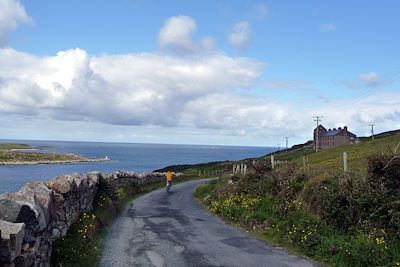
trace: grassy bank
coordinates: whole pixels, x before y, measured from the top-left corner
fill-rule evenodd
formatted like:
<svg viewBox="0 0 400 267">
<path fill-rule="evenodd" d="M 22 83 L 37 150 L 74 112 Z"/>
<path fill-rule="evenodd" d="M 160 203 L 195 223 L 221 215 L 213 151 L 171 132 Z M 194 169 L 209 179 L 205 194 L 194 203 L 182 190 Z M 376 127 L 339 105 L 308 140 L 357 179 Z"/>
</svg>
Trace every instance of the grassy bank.
<svg viewBox="0 0 400 267">
<path fill-rule="evenodd" d="M 316 153 L 309 149 L 303 147 L 287 152 L 280 152 L 274 156 L 279 160 L 287 160 L 287 162 L 272 170 L 269 157 L 260 158 L 250 168 L 249 174 L 245 176 L 226 174 L 217 182 L 201 186 L 196 191 L 195 196 L 208 207 L 210 211 L 237 225 L 250 230 L 257 235 L 269 241 L 322 262 L 335 266 L 400 266 L 400 148 L 396 149 L 400 141 L 400 135 L 396 134 L 382 137 L 373 141 L 369 140 L 357 145 L 340 147 Z M 349 156 L 350 172 L 343 174 L 341 154 L 345 151 Z M 308 157 L 308 164 L 304 169 L 303 156 Z"/>
</svg>

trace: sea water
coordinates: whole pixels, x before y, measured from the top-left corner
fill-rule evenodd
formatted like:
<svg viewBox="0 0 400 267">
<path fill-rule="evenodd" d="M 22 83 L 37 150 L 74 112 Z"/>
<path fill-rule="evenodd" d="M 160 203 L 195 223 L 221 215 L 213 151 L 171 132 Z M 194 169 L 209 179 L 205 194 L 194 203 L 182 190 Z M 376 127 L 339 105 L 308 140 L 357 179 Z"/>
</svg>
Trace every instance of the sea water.
<svg viewBox="0 0 400 267">
<path fill-rule="evenodd" d="M 219 146 L 207 145 L 178 145 L 156 144 L 111 143 L 87 142 L 42 141 L 18 140 L 0 140 L 1 143 L 19 143 L 28 144 L 33 146 L 46 147 L 40 152 L 57 152 L 78 154 L 90 158 L 103 158 L 108 157 L 111 161 L 82 163 L 50 164 L 7 166 L 0 166 L 0 193 L 16 191 L 30 181 L 45 181 L 57 176 L 65 174 L 78 173 L 84 173 L 96 171 L 101 172 L 114 172 L 119 170 L 132 171 L 139 173 L 152 171 L 169 165 L 202 163 L 214 161 L 233 160 L 262 156 L 274 150 L 274 148 L 268 147 Z"/>
</svg>

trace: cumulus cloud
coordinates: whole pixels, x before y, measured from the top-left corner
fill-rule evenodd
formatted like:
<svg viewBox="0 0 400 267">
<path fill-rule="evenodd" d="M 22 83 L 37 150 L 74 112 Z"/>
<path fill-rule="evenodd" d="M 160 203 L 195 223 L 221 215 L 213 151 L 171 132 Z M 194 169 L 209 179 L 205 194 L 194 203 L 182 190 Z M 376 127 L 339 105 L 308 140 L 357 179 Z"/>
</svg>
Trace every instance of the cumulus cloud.
<svg viewBox="0 0 400 267">
<path fill-rule="evenodd" d="M 346 123 L 356 132 L 372 122 L 381 125 L 382 129 L 391 129 L 400 123 L 400 93 L 395 91 L 364 97 L 357 104 L 352 100 L 345 100 L 322 104 L 282 102 L 265 96 L 248 93 L 239 93 L 236 88 L 252 88 L 262 73 L 263 64 L 252 59 L 230 57 L 223 54 L 204 55 L 200 57 L 181 57 L 146 53 L 138 54 L 91 56 L 81 49 L 66 50 L 49 57 L 37 57 L 8 48 L 0 49 L 0 114 L 15 115 L 40 119 L 47 118 L 60 121 L 88 121 L 114 125 L 172 127 L 183 129 L 200 129 L 215 132 L 223 131 L 227 135 L 248 138 L 279 138 L 283 135 L 311 138 L 310 130 L 313 126 L 312 117 L 316 111 L 324 116 L 324 125 L 331 128 Z M 303 81 L 273 81 L 270 86 L 279 87 L 293 87 L 302 86 Z"/>
<path fill-rule="evenodd" d="M 17 25 L 23 23 L 28 24 L 32 22 L 32 20 L 27 14 L 24 8 L 21 4 L 19 0 L 0 0 L 0 47 L 7 45 L 7 33 L 15 29 Z"/>
<path fill-rule="evenodd" d="M 195 20 L 188 16 L 175 16 L 168 19 L 165 24 L 161 29 L 158 36 L 158 42 L 160 47 L 164 49 L 168 49 L 178 53 L 192 53 L 212 49 L 214 46 L 214 40 L 210 37 L 206 36 L 200 42 L 196 43 L 193 38 L 197 30 L 197 26 Z"/>
<path fill-rule="evenodd" d="M 377 132 L 379 132 L 396 129 L 400 128 L 400 101 L 400 91 L 380 91 L 356 100 L 352 99 L 338 101 L 331 104 L 319 107 L 319 112 L 324 115 L 324 123 L 329 127 L 336 127 L 331 125 L 341 126 L 348 125 L 351 129 L 349 130 L 361 133 L 367 133 L 370 129 L 369 124 L 373 123 L 379 126 Z"/>
<path fill-rule="evenodd" d="M 228 39 L 231 45 L 237 49 L 242 50 L 246 49 L 249 45 L 251 40 L 251 31 L 250 24 L 246 21 L 241 21 L 233 25 L 231 32 L 228 37 Z"/>
<path fill-rule="evenodd" d="M 362 73 L 358 75 L 357 79 L 344 81 L 338 81 L 335 83 L 340 84 L 353 89 L 370 88 L 375 88 L 379 86 L 386 85 L 390 84 L 390 81 L 382 81 L 380 74 L 376 72 L 370 72 L 366 73 Z"/>
<path fill-rule="evenodd" d="M 187 103 L 208 94 L 222 92 L 235 88 L 247 88 L 259 77 L 262 67 L 262 63 L 246 58 L 232 58 L 222 54 L 214 54 L 198 58 L 184 57 L 178 57 L 150 54 L 105 55 L 100 57 L 90 57 L 84 50 L 78 49 L 63 51 L 52 57 L 36 57 L 10 49 L 0 49 L 0 60 L 5 63 L 0 66 L 0 113 L 16 113 L 28 115 L 40 115 L 62 120 L 92 120 L 111 124 L 132 125 L 180 126 L 183 109 Z"/>
<path fill-rule="evenodd" d="M 321 30 L 319 31 L 326 32 L 332 32 L 336 31 L 336 27 L 337 28 L 335 23 L 328 23 L 326 24 L 321 24 L 319 28 Z"/>
<path fill-rule="evenodd" d="M 290 107 L 266 98 L 261 98 L 256 96 L 235 94 L 227 93 L 210 94 L 196 99 L 189 102 L 185 105 L 185 119 L 194 125 L 190 125 L 200 128 L 223 129 L 229 129 L 236 132 L 241 129 L 246 129 L 254 134 L 262 136 L 271 135 L 276 135 L 277 131 L 288 131 L 293 132 L 304 127 L 299 116 Z"/>
<path fill-rule="evenodd" d="M 265 96 L 235 90 L 239 88 L 253 88 L 260 76 L 264 64 L 251 59 L 230 57 L 223 54 L 204 55 L 200 57 L 181 57 L 146 53 L 138 54 L 91 56 L 81 49 L 66 50 L 49 57 L 37 57 L 8 48 L 0 49 L 0 114 L 15 115 L 43 120 L 47 118 L 59 121 L 96 122 L 114 125 L 173 127 L 177 129 L 198 129 L 215 133 L 223 131 L 225 135 L 247 138 L 264 138 L 269 140 L 289 136 L 310 139 L 313 126 L 312 117 L 316 111 L 324 116 L 324 125 L 331 127 L 346 124 L 356 133 L 363 130 L 365 126 L 372 122 L 380 125 L 381 129 L 392 129 L 400 124 L 400 93 L 396 91 L 380 92 L 361 99 L 356 103 L 352 100 L 340 100 L 330 103 L 321 103 L 315 102 L 303 103 L 279 101 Z M 272 83 L 275 87 L 302 86 L 301 80 L 290 83 L 276 81 Z"/>
<path fill-rule="evenodd" d="M 148 131 L 166 133 L 173 127 L 176 133 L 189 131 L 191 135 L 200 132 L 204 135 L 220 134 L 222 142 L 232 136 L 268 140 L 291 136 L 307 139 L 311 139 L 313 124 L 312 117 L 316 111 L 324 116 L 324 123 L 329 127 L 345 124 L 349 125 L 350 129 L 357 132 L 371 122 L 381 125 L 381 129 L 392 129 L 400 124 L 400 93 L 395 91 L 370 95 L 355 103 L 350 99 L 321 104 L 317 101 L 306 103 L 280 101 L 251 90 L 237 90 L 252 88 L 256 86 L 263 70 L 264 63 L 250 58 L 232 57 L 220 52 L 197 54 L 202 51 L 213 49 L 214 41 L 209 36 L 195 42 L 196 22 L 186 15 L 169 18 L 159 33 L 159 48 L 174 51 L 179 54 L 136 53 L 119 55 L 90 56 L 85 50 L 79 48 L 62 51 L 53 56 L 40 57 L 20 52 L 10 48 L 0 48 L 0 123 L 7 121 L 4 125 L 9 125 L 10 118 L 30 118 L 29 125 L 35 125 L 32 118 L 44 124 L 52 121 L 59 132 L 62 125 L 84 125 L 89 121 L 103 129 L 114 129 L 116 124 L 119 133 L 128 125 L 134 127 L 151 138 Z M 18 1 L 0 0 L 0 39 L 17 24 L 30 20 Z M 229 38 L 232 45 L 240 49 L 247 48 L 251 38 L 250 23 L 243 21 L 235 25 Z M 262 85 L 270 89 L 304 89 L 307 81 L 295 80 L 269 80 Z M 355 81 L 357 86 L 374 87 L 381 84 L 379 74 L 372 72 L 359 75 Z M 14 3 L 14 15 L 5 9 L 6 4 Z M 21 122 L 21 130 L 26 124 Z M 114 125 L 108 128 L 104 125 Z"/>
<path fill-rule="evenodd" d="M 368 73 L 364 73 L 360 74 L 358 78 L 361 83 L 366 87 L 376 87 L 378 84 L 379 86 L 380 76 L 378 73 L 374 72 L 370 72 Z"/>
</svg>

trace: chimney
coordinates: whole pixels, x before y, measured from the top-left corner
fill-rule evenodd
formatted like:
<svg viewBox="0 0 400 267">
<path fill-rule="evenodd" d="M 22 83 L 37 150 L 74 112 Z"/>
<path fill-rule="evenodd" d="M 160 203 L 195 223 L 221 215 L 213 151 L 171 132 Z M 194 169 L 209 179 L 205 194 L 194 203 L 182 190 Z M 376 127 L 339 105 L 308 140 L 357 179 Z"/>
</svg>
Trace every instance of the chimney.
<svg viewBox="0 0 400 267">
<path fill-rule="evenodd" d="M 348 130 L 347 126 L 344 126 L 344 131 L 348 132 L 347 131 L 347 128 Z"/>
<path fill-rule="evenodd" d="M 341 127 L 338 127 L 338 130 L 341 130 Z"/>
<path fill-rule="evenodd" d="M 336 129 L 337 128 L 333 128 L 334 132 Z"/>
</svg>

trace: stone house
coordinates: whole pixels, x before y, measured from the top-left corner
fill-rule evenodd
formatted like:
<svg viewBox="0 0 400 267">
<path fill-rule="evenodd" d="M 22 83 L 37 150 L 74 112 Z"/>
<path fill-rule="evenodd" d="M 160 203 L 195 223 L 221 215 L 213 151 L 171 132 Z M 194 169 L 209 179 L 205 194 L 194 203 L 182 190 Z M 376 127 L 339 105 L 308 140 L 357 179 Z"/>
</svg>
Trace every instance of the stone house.
<svg viewBox="0 0 400 267">
<path fill-rule="evenodd" d="M 324 126 L 320 125 L 318 127 L 318 149 L 326 149 L 339 146 L 344 145 L 354 144 L 360 142 L 356 135 L 348 131 L 347 126 L 337 128 L 329 129 L 327 130 Z M 314 134 L 313 138 L 314 142 L 314 148 L 316 148 L 317 127 L 314 130 Z"/>
</svg>

